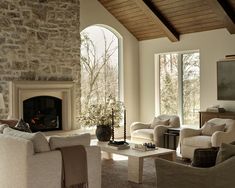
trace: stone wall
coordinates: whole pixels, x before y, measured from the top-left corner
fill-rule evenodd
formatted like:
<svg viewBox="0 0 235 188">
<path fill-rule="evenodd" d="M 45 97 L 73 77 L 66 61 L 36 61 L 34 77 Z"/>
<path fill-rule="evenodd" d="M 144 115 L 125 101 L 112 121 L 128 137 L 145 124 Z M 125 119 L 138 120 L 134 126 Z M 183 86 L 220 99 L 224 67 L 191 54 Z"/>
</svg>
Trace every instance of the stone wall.
<svg viewBox="0 0 235 188">
<path fill-rule="evenodd" d="M 76 82 L 76 101 L 77 111 L 79 111 L 80 86 L 79 82 L 80 78 L 80 66 L 79 62 L 80 56 L 80 43 L 79 20 L 79 0 L 1 0 L 0 7 L 0 92 L 3 93 L 7 108 L 0 111 L 2 118 L 7 116 L 9 109 L 8 110 L 9 93 L 8 89 L 9 81 L 16 80 L 72 80 Z"/>
</svg>

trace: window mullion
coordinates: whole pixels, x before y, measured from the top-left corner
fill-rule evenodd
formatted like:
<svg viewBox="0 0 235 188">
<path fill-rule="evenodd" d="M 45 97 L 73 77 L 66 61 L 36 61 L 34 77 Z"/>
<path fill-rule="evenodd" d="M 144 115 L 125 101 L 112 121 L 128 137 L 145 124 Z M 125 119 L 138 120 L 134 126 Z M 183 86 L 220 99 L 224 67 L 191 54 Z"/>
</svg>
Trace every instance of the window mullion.
<svg viewBox="0 0 235 188">
<path fill-rule="evenodd" d="M 156 82 L 155 87 L 155 116 L 157 116 L 161 114 L 161 97 L 160 92 L 161 94 L 160 90 L 161 88 L 160 81 L 160 71 L 161 67 L 160 62 L 160 55 L 156 55 L 155 58 L 155 84 Z"/>
<path fill-rule="evenodd" d="M 179 98 L 178 109 L 179 116 L 183 125 L 184 122 L 183 111 L 183 63 L 182 59 L 183 55 L 181 54 L 179 54 L 178 57 L 178 94 Z"/>
</svg>

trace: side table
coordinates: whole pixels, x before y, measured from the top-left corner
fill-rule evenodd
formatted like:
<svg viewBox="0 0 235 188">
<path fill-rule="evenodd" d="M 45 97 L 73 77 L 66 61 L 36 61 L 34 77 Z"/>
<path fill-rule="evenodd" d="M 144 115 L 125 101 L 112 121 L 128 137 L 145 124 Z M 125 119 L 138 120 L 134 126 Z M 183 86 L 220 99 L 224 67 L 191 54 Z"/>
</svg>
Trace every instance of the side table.
<svg viewBox="0 0 235 188">
<path fill-rule="evenodd" d="M 178 142 L 177 138 L 179 137 L 181 128 L 168 128 L 167 132 L 164 133 L 164 147 L 166 148 L 170 148 L 170 140 L 173 139 L 173 147 L 172 149 L 176 150 Z"/>
</svg>

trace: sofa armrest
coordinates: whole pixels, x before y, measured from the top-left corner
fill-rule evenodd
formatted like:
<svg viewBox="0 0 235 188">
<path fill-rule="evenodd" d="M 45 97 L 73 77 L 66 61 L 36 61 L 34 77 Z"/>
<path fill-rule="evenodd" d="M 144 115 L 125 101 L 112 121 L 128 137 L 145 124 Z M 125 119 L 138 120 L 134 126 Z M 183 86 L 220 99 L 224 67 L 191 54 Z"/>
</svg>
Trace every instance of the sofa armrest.
<svg viewBox="0 0 235 188">
<path fill-rule="evenodd" d="M 38 153 L 28 158 L 27 167 L 27 177 L 28 183 L 27 187 L 45 187 L 56 188 L 61 186 L 62 170 L 62 159 L 61 152 L 59 151 L 50 151 L 48 152 Z"/>
<path fill-rule="evenodd" d="M 100 147 L 96 146 L 87 146 L 86 149 L 87 154 L 88 172 L 88 176 L 89 188 L 101 188 L 101 154 Z"/>
<path fill-rule="evenodd" d="M 209 187 L 211 179 L 209 175 L 210 169 L 206 168 L 196 168 L 189 166 L 161 159 L 160 160 L 159 158 L 155 160 L 156 171 L 157 177 L 157 187 L 160 188 L 180 187 L 181 188 L 196 188 L 200 187 L 204 188 Z"/>
<path fill-rule="evenodd" d="M 150 128 L 150 124 L 147 124 L 139 122 L 135 122 L 131 124 L 130 129 L 130 133 L 131 133 L 136 130 L 141 129 L 145 129 Z"/>
<path fill-rule="evenodd" d="M 213 148 L 214 147 L 220 147 L 220 146 L 222 142 L 225 143 L 230 143 L 234 141 L 235 141 L 235 133 L 233 132 L 227 132 L 217 131 L 212 135 L 211 140 Z"/>
<path fill-rule="evenodd" d="M 31 141 L 23 139 L 24 138 L 15 137 L 7 135 L 0 134 L 0 177 L 1 187 L 15 187 L 17 184 L 17 188 L 27 188 L 27 158 L 33 155 L 34 153 L 33 143 Z"/>
</svg>

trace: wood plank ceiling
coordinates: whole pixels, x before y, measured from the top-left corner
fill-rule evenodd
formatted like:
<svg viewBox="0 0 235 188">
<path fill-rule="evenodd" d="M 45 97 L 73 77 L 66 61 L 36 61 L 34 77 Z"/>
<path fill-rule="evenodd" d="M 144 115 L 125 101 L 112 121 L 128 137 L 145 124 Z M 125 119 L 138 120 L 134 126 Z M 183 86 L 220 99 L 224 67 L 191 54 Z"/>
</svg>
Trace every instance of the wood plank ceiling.
<svg viewBox="0 0 235 188">
<path fill-rule="evenodd" d="M 117 19 L 139 40 L 145 40 L 163 37 L 168 37 L 172 41 L 178 41 L 181 34 L 191 33 L 204 31 L 222 28 L 226 28 L 231 34 L 235 34 L 235 0 L 97 0 Z"/>
</svg>

